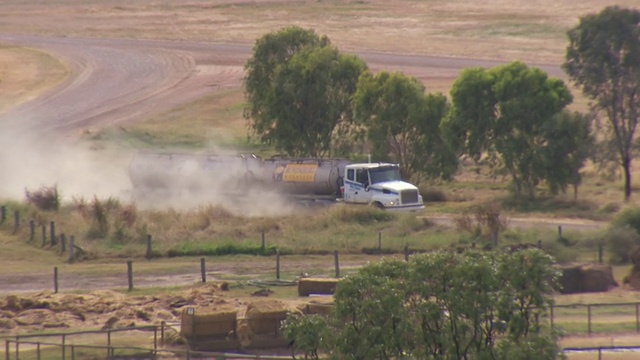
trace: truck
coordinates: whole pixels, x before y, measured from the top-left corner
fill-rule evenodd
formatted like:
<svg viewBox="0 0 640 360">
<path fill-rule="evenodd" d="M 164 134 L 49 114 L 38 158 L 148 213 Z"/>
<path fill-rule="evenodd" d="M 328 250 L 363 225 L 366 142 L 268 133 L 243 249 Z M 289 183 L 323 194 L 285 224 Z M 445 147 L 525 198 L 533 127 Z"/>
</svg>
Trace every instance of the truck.
<svg viewBox="0 0 640 360">
<path fill-rule="evenodd" d="M 142 152 L 134 155 L 129 167 L 129 176 L 135 192 L 178 189 L 195 193 L 208 189 L 231 197 L 242 196 L 259 191 L 275 192 L 283 196 L 302 201 L 325 202 L 340 202 L 348 204 L 369 205 L 380 209 L 410 211 L 417 211 L 424 208 L 423 200 L 416 186 L 400 179 L 399 164 L 374 162 L 356 163 L 340 158 L 300 158 L 280 156 L 262 158 L 253 154 L 225 155 Z"/>
</svg>

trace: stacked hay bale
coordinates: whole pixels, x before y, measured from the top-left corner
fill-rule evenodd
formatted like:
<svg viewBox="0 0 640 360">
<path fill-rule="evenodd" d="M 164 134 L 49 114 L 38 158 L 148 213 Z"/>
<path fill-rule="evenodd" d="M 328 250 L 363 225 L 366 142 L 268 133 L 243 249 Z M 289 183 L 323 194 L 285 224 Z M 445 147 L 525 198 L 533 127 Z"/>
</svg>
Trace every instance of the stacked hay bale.
<svg viewBox="0 0 640 360">
<path fill-rule="evenodd" d="M 239 349 L 240 345 L 237 334 L 237 313 L 235 309 L 221 308 L 189 307 L 182 308 L 180 335 L 186 339 L 190 347 L 195 350 L 211 351 Z"/>
<path fill-rule="evenodd" d="M 612 266 L 603 264 L 591 264 L 572 263 L 559 266 L 562 274 L 560 280 L 561 287 L 560 292 L 566 294 L 596 292 L 604 292 L 608 291 L 612 288 L 619 286 L 613 277 Z"/>
<path fill-rule="evenodd" d="M 308 296 L 314 294 L 330 295 L 334 293 L 339 279 L 331 278 L 301 278 L 298 283 L 298 292 L 299 296 Z"/>
<path fill-rule="evenodd" d="M 291 311 L 281 301 L 266 299 L 251 302 L 247 307 L 244 319 L 239 322 L 238 329 L 238 337 L 243 348 L 274 348 L 286 346 L 288 342 L 282 333 L 281 328 L 283 322 Z"/>
<path fill-rule="evenodd" d="M 311 300 L 305 304 L 299 305 L 299 310 L 306 315 L 317 315 L 328 316 L 332 314 L 334 304 L 333 301 L 333 297 L 318 297 Z"/>
</svg>

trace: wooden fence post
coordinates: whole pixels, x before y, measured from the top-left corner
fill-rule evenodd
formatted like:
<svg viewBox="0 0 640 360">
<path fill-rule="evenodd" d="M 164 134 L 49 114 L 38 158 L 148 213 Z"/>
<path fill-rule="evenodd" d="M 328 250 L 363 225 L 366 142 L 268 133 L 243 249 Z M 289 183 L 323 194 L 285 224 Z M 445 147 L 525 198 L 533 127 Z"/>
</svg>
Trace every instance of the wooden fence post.
<svg viewBox="0 0 640 360">
<path fill-rule="evenodd" d="M 335 274 L 335 277 L 338 278 L 340 277 L 339 258 L 339 255 L 338 250 L 335 250 L 334 253 Z"/>
<path fill-rule="evenodd" d="M 42 247 L 45 247 L 46 245 L 46 239 L 47 241 L 46 234 L 46 225 L 43 224 L 41 227 L 42 231 Z"/>
<path fill-rule="evenodd" d="M 33 241 L 35 238 L 35 223 L 33 219 L 32 218 L 29 222 L 30 236 L 29 241 Z"/>
<path fill-rule="evenodd" d="M 201 274 L 202 282 L 205 283 L 206 281 L 206 272 L 205 259 L 203 256 L 200 260 Z"/>
<path fill-rule="evenodd" d="M 590 336 L 592 333 L 592 315 L 591 306 L 589 303 L 587 306 L 588 325 L 588 335 Z"/>
<path fill-rule="evenodd" d="M 405 262 L 409 262 L 409 249 L 408 245 L 405 245 L 404 250 Z"/>
<path fill-rule="evenodd" d="M 14 213 L 14 231 L 13 229 L 14 234 L 17 233 L 20 225 L 20 214 L 18 210 L 15 210 Z"/>
<path fill-rule="evenodd" d="M 280 280 L 280 253 L 278 249 L 276 251 L 276 279 Z"/>
<path fill-rule="evenodd" d="M 380 230 L 378 233 L 378 250 L 379 254 L 382 254 L 382 233 Z"/>
<path fill-rule="evenodd" d="M 73 263 L 74 261 L 74 255 L 75 239 L 74 235 L 72 235 L 70 236 L 69 247 L 69 256 L 68 261 L 69 263 Z"/>
<path fill-rule="evenodd" d="M 636 303 L 636 332 L 640 332 L 640 304 L 638 303 Z"/>
<path fill-rule="evenodd" d="M 131 291 L 133 290 L 133 269 L 132 262 L 133 261 L 129 260 L 127 262 L 127 268 L 128 286 L 128 290 Z"/>
<path fill-rule="evenodd" d="M 55 229 L 55 223 L 56 222 L 52 221 L 50 223 L 50 242 L 51 246 L 53 246 L 57 244 L 56 234 Z"/>
<path fill-rule="evenodd" d="M 147 234 L 146 245 L 146 258 L 149 259 L 152 257 L 152 236 L 149 234 Z"/>
<path fill-rule="evenodd" d="M 58 293 L 58 267 L 54 267 L 54 293 Z"/>
<path fill-rule="evenodd" d="M 558 228 L 558 239 L 561 240 L 562 238 L 562 225 L 559 225 Z"/>
<path fill-rule="evenodd" d="M 61 254 L 64 254 L 66 251 L 66 236 L 63 232 L 60 236 Z"/>
<path fill-rule="evenodd" d="M 6 206 L 4 205 L 2 206 L 0 206 L 0 224 L 4 223 L 6 219 Z"/>
<path fill-rule="evenodd" d="M 263 255 L 265 254 L 266 248 L 266 239 L 265 232 L 266 231 L 262 230 L 261 235 L 261 250 Z"/>
<path fill-rule="evenodd" d="M 598 247 L 598 260 L 601 265 L 603 262 L 603 244 L 599 244 Z"/>
</svg>

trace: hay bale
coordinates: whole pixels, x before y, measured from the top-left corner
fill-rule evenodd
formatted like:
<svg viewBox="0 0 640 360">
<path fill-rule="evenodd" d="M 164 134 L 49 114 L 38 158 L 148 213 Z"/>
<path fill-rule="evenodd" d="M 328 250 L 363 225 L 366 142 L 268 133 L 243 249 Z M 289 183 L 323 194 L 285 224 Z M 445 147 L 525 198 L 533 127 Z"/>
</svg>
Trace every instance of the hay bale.
<svg viewBox="0 0 640 360">
<path fill-rule="evenodd" d="M 299 308 L 301 312 L 307 315 L 311 315 L 315 314 L 319 315 L 328 316 L 332 314 L 333 308 L 333 298 L 318 298 L 301 305 Z"/>
<path fill-rule="evenodd" d="M 613 276 L 611 265 L 599 264 L 586 264 L 572 263 L 566 264 L 560 266 L 561 274 L 560 283 L 562 287 L 559 291 L 563 294 L 585 293 L 594 292 L 605 292 L 618 285 Z"/>
<path fill-rule="evenodd" d="M 187 337 L 197 337 L 226 338 L 230 336 L 235 338 L 235 334 L 237 317 L 237 313 L 235 309 L 217 308 L 219 309 L 196 307 L 186 307 L 182 309 L 181 320 L 181 335 Z"/>
<path fill-rule="evenodd" d="M 312 294 L 319 294 L 330 295 L 334 293 L 339 279 L 331 278 L 301 278 L 298 283 L 298 292 L 299 296 L 308 296 Z"/>
<path fill-rule="evenodd" d="M 285 305 L 281 302 L 276 300 L 266 300 L 262 301 L 255 301 L 249 304 L 245 314 L 245 318 L 252 335 L 267 335 L 276 337 L 280 336 L 280 329 L 282 321 L 286 318 L 289 311 Z"/>
</svg>

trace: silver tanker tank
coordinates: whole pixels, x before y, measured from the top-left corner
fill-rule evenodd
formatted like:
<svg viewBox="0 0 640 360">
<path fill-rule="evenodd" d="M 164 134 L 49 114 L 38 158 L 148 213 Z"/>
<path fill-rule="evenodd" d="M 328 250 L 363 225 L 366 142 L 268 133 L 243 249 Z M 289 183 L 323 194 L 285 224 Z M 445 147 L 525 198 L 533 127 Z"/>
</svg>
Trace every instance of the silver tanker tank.
<svg viewBox="0 0 640 360">
<path fill-rule="evenodd" d="M 288 195 L 302 195 L 320 197 L 341 197 L 345 168 L 350 162 L 344 159 L 289 158 L 283 157 L 275 157 L 258 161 L 249 161 L 247 165 L 249 170 L 258 182 L 262 183 L 266 187 Z"/>
</svg>

